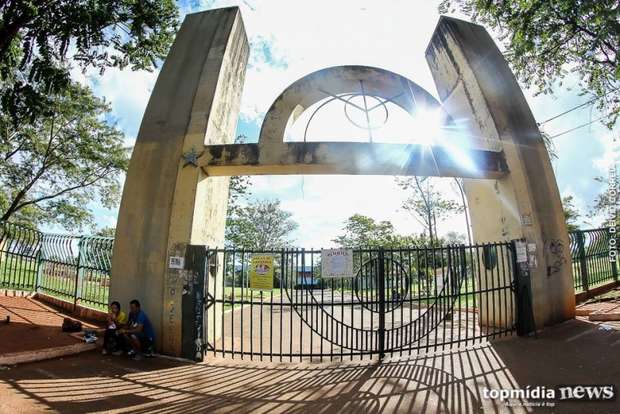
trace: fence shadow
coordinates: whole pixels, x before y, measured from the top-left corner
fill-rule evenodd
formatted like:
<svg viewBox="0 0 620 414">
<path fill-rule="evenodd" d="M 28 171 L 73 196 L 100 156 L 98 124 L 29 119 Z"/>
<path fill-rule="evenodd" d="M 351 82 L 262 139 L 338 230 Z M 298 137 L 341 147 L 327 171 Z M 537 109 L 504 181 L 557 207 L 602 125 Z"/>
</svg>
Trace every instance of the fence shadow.
<svg viewBox="0 0 620 414">
<path fill-rule="evenodd" d="M 0 372 L 0 396 L 13 396 L 2 402 L 10 410 L 14 405 L 24 411 L 85 413 L 95 411 L 105 411 L 129 413 L 337 413 L 507 413 L 532 412 L 521 405 L 527 401 L 513 398 L 510 406 L 498 400 L 485 398 L 484 389 L 514 389 L 537 385 L 549 388 L 559 384 L 620 384 L 620 332 L 585 322 L 574 320 L 547 329 L 537 338 L 508 338 L 471 349 L 383 362 L 363 361 L 330 364 L 290 363 L 266 363 L 220 359 L 198 364 L 183 363 L 160 358 L 139 363 L 121 358 L 104 357 L 91 352 L 78 357 L 32 364 Z M 562 402 L 554 408 L 536 408 L 535 412 L 581 413 L 586 412 L 613 412 L 618 409 L 615 403 Z"/>
<path fill-rule="evenodd" d="M 492 345 L 496 353 L 509 369 L 516 382 L 524 386 L 544 386 L 549 389 L 562 385 L 591 385 L 614 384 L 620 391 L 620 331 L 606 324 L 598 324 L 575 319 L 547 328 L 540 333 L 538 339 L 531 338 L 497 342 Z M 555 408 L 549 408 L 549 412 L 558 412 L 570 414 L 595 413 L 609 413 L 620 412 L 620 402 L 616 400 L 611 402 L 558 402 Z"/>
<path fill-rule="evenodd" d="M 478 348 L 437 355 L 384 362 L 363 361 L 333 364 L 283 364 L 214 360 L 201 364 L 186 364 L 157 359 L 140 365 L 121 359 L 101 358 L 93 353 L 74 358 L 72 362 L 53 361 L 22 367 L 0 375 L 2 381 L 39 410 L 79 413 L 108 410 L 129 413 L 162 413 L 166 412 L 201 413 L 285 413 L 324 413 L 339 412 L 371 413 L 388 412 L 475 413 L 483 412 L 505 412 L 503 405 L 483 398 L 481 388 L 517 387 L 508 369 L 489 345 Z"/>
</svg>

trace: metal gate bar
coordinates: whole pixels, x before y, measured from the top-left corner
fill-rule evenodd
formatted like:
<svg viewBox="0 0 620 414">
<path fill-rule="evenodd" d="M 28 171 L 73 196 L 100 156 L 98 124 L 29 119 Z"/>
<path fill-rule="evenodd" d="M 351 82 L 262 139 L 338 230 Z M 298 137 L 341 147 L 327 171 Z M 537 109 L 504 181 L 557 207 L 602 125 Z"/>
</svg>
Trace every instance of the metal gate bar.
<svg viewBox="0 0 620 414">
<path fill-rule="evenodd" d="M 267 250 L 207 249 L 205 264 L 205 313 L 202 336 L 205 353 L 211 356 L 289 361 L 306 359 L 313 361 L 376 358 L 468 346 L 515 332 L 516 318 L 514 248 L 510 242 L 463 246 L 419 247 L 390 249 L 372 248 L 354 250 L 354 278 L 330 279 L 321 278 L 321 250 L 291 249 Z M 274 290 L 266 291 L 249 290 L 248 269 L 252 255 L 272 255 L 276 264 Z"/>
</svg>

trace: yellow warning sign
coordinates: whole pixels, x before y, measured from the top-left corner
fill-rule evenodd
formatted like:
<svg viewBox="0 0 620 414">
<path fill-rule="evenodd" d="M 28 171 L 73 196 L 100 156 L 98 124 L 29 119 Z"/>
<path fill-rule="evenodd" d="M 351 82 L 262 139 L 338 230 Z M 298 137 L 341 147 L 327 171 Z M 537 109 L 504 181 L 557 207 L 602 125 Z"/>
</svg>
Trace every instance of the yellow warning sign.
<svg viewBox="0 0 620 414">
<path fill-rule="evenodd" d="M 250 289 L 261 290 L 272 290 L 274 283 L 274 260 L 273 256 L 267 255 L 258 255 L 252 257 L 250 262 L 249 275 Z"/>
</svg>

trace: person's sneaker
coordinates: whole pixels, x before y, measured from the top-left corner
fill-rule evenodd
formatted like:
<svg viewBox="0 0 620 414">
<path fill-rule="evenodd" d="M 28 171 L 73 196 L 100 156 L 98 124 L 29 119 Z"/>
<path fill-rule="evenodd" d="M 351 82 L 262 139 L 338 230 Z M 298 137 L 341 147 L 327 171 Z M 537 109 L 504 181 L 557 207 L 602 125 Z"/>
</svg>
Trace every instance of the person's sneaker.
<svg viewBox="0 0 620 414">
<path fill-rule="evenodd" d="M 134 353 L 131 357 L 132 360 L 139 361 L 144 359 L 143 355 L 139 353 Z"/>
<path fill-rule="evenodd" d="M 102 349 L 101 354 L 103 355 L 107 355 L 108 353 L 107 349 L 103 348 L 105 349 Z"/>
<path fill-rule="evenodd" d="M 137 353 L 133 350 L 131 350 L 127 352 L 127 356 L 132 357 Z"/>
<path fill-rule="evenodd" d="M 149 347 L 144 353 L 144 356 L 148 358 L 153 358 L 154 356 L 154 354 L 153 347 Z"/>
<path fill-rule="evenodd" d="M 84 341 L 89 344 L 91 343 L 95 343 L 97 341 L 97 337 L 92 335 L 90 336 L 86 336 L 84 337 Z"/>
<path fill-rule="evenodd" d="M 124 353 L 123 352 L 122 350 L 116 350 L 118 351 L 113 351 L 112 354 L 114 356 L 120 356 Z"/>
</svg>

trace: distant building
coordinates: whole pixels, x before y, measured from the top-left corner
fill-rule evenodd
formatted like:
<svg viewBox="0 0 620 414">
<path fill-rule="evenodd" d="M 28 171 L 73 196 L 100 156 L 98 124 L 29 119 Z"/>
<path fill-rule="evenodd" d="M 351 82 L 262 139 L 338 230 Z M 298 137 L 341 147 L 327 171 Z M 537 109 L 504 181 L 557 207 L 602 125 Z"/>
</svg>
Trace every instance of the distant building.
<svg viewBox="0 0 620 414">
<path fill-rule="evenodd" d="M 321 285 L 319 278 L 315 277 L 314 272 L 312 266 L 298 266 L 297 271 L 296 283 L 294 287 L 297 289 L 319 289 Z"/>
</svg>

